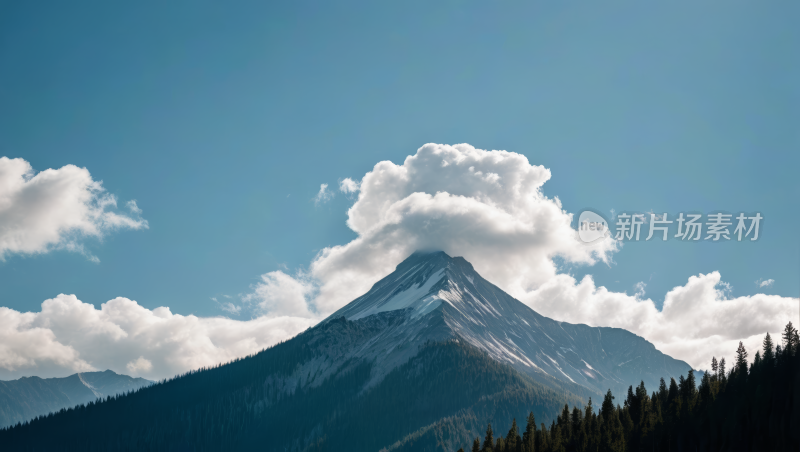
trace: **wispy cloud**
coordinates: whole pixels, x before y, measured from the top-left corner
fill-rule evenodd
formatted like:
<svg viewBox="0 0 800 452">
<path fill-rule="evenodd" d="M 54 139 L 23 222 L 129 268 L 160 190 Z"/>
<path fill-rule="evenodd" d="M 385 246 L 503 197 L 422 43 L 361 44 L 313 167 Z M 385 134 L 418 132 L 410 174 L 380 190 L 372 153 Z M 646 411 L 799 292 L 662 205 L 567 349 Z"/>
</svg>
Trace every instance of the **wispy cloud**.
<svg viewBox="0 0 800 452">
<path fill-rule="evenodd" d="M 642 281 L 640 281 L 634 285 L 635 292 L 634 297 L 638 299 L 642 299 L 644 296 L 646 292 L 645 293 L 645 288 L 647 284 Z"/>
<path fill-rule="evenodd" d="M 322 204 L 332 199 L 336 194 L 332 191 L 328 190 L 328 184 L 322 183 L 320 189 L 314 199 L 315 205 Z"/>
<path fill-rule="evenodd" d="M 355 181 L 350 178 L 345 178 L 339 182 L 339 190 L 344 193 L 349 194 L 354 194 L 360 190 L 360 183 Z"/>
<path fill-rule="evenodd" d="M 755 283 L 759 288 L 768 287 L 772 285 L 775 281 L 774 279 L 768 279 L 764 280 L 763 278 L 756 281 L 755 282 Z"/>
<path fill-rule="evenodd" d="M 220 309 L 235 315 L 239 315 L 243 307 L 235 305 L 234 304 L 230 302 L 220 303 Z"/>
</svg>

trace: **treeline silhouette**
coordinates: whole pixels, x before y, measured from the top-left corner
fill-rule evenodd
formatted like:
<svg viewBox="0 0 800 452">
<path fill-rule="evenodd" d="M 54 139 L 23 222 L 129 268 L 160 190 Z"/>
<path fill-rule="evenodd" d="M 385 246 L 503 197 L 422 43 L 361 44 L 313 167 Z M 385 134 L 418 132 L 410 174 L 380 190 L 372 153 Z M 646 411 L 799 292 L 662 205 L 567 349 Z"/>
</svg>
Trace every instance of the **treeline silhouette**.
<svg viewBox="0 0 800 452">
<path fill-rule="evenodd" d="M 728 371 L 724 359 L 712 358 L 711 371 L 704 374 L 698 386 L 693 371 L 667 384 L 662 377 L 659 389 L 649 394 L 643 382 L 637 388 L 630 387 L 622 405 L 614 403 L 615 398 L 609 389 L 597 414 L 590 398 L 583 410 L 565 405 L 561 413 L 548 428 L 543 422 L 538 428 L 534 412 L 529 415 L 523 432 L 514 420 L 506 436 L 499 435 L 496 440 L 490 423 L 482 440 L 476 436 L 471 452 L 585 452 L 692 451 L 800 451 L 800 340 L 797 329 L 789 322 L 782 335 L 782 345 L 775 347 L 769 333 L 763 340 L 762 349 L 756 352 L 753 362 L 748 366 L 748 353 L 741 341 L 736 352 L 736 360 Z"/>
</svg>

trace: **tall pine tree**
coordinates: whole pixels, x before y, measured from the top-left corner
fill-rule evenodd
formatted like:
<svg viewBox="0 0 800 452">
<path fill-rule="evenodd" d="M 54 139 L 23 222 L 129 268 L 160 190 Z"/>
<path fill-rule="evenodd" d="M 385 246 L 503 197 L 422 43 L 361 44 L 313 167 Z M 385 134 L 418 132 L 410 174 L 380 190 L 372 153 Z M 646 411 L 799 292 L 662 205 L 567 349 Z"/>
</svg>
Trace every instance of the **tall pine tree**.
<svg viewBox="0 0 800 452">
<path fill-rule="evenodd" d="M 522 442 L 524 446 L 524 452 L 535 452 L 535 442 L 536 430 L 537 430 L 535 417 L 533 413 L 534 412 L 530 412 L 528 417 L 525 431 L 523 434 Z"/>
<path fill-rule="evenodd" d="M 512 422 L 512 426 L 507 434 L 505 442 L 505 448 L 506 452 L 521 452 L 521 444 L 522 442 L 518 432 L 518 427 L 514 418 Z"/>
<path fill-rule="evenodd" d="M 784 353 L 789 356 L 793 356 L 796 352 L 798 345 L 798 334 L 797 330 L 793 326 L 791 320 L 786 326 L 782 335 L 784 345 L 783 349 Z"/>
<path fill-rule="evenodd" d="M 768 332 L 767 332 L 762 344 L 763 348 L 763 355 L 762 359 L 765 365 L 774 365 L 774 357 L 775 359 L 774 350 L 774 345 L 771 337 Z"/>
<path fill-rule="evenodd" d="M 740 340 L 739 346 L 736 352 L 737 355 L 735 367 L 735 372 L 741 377 L 747 375 L 747 358 L 748 354 L 742 342 Z"/>
<path fill-rule="evenodd" d="M 482 452 L 492 452 L 494 448 L 494 440 L 492 428 L 490 422 L 487 428 L 485 437 L 482 449 Z"/>
</svg>

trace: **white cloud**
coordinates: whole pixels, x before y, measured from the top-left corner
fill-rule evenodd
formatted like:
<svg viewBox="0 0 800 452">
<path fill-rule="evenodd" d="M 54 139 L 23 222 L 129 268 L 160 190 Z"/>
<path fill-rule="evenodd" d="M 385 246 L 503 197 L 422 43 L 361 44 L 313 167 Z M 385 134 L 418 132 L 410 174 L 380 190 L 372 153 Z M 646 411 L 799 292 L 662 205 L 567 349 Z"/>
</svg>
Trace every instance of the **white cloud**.
<svg viewBox="0 0 800 452">
<path fill-rule="evenodd" d="M 345 178 L 339 182 L 339 188 L 343 193 L 350 194 L 358 192 L 360 189 L 360 184 L 352 179 L 350 178 Z"/>
<path fill-rule="evenodd" d="M 358 236 L 347 244 L 323 249 L 313 260 L 308 270 L 294 273 L 280 270 L 264 274 L 242 301 L 261 316 L 247 321 L 176 315 L 165 307 L 149 310 L 126 298 L 112 299 L 97 309 L 68 294 L 44 302 L 40 313 L 23 313 L 0 307 L 0 378 L 15 378 L 22 375 L 63 376 L 70 372 L 103 368 L 157 379 L 246 355 L 299 333 L 363 293 L 410 254 L 419 249 L 438 249 L 471 261 L 479 273 L 543 315 L 570 322 L 624 328 L 645 337 L 664 352 L 704 369 L 713 355 L 731 357 L 740 339 L 753 351 L 767 331 L 776 335 L 796 313 L 798 299 L 760 294 L 732 299 L 731 288 L 716 271 L 689 277 L 686 284 L 671 289 L 660 312 L 652 300 L 644 298 L 645 282 L 638 283 L 633 296 L 597 287 L 590 275 L 579 281 L 556 270 L 555 256 L 574 264 L 608 263 L 618 244 L 606 240 L 593 247 L 582 244 L 571 226 L 572 215 L 564 211 L 558 199 L 544 196 L 540 188 L 550 177 L 550 170 L 530 164 L 523 155 L 501 151 L 482 151 L 467 145 L 425 145 L 400 165 L 381 161 L 359 181 L 359 198 L 349 210 L 347 224 Z M 221 304 L 239 313 L 244 307 L 228 302 Z"/>
<path fill-rule="evenodd" d="M 647 284 L 641 281 L 634 285 L 635 293 L 635 297 L 639 299 L 643 298 L 645 294 L 646 293 L 645 288 Z"/>
<path fill-rule="evenodd" d="M 126 366 L 126 368 L 129 374 L 136 375 L 150 372 L 153 367 L 151 362 L 142 356 L 133 361 L 129 362 Z"/>
<path fill-rule="evenodd" d="M 36 173 L 28 162 L 20 158 L 12 159 L 0 156 L 0 261 L 10 254 L 34 254 L 45 253 L 55 249 L 64 249 L 84 254 L 92 260 L 97 261 L 96 257 L 90 255 L 81 241 L 88 237 L 101 238 L 111 231 L 124 228 L 139 229 L 148 227 L 148 222 L 140 217 L 141 212 L 135 201 L 128 201 L 127 206 L 131 214 L 127 215 L 114 211 L 117 205 L 116 197 L 105 192 L 100 181 L 94 181 L 87 169 L 69 165 L 56 169 L 49 169 Z"/>
<path fill-rule="evenodd" d="M 321 184 L 320 189 L 314 199 L 316 205 L 324 203 L 332 199 L 336 194 L 328 189 L 328 184 Z"/>
<path fill-rule="evenodd" d="M 536 290 L 526 294 L 521 300 L 544 315 L 573 323 L 624 328 L 641 336 L 654 343 L 658 349 L 674 357 L 685 360 L 697 368 L 709 368 L 711 356 L 732 356 L 741 339 L 753 356 L 766 332 L 779 333 L 797 312 L 798 299 L 763 294 L 730 298 L 728 286 L 717 272 L 689 277 L 686 285 L 676 287 L 667 293 L 662 310 L 658 310 L 651 299 L 641 299 L 638 293 L 633 296 L 608 291 L 605 287 L 597 287 L 590 275 L 579 282 L 567 275 L 558 275 Z"/>
<path fill-rule="evenodd" d="M 73 295 L 61 295 L 42 303 L 41 311 L 21 313 L 8 308 L 0 308 L 0 379 L 11 379 L 26 375 L 48 376 L 64 376 L 74 372 L 109 369 L 119 372 L 154 379 L 163 378 L 204 366 L 209 366 L 253 353 L 301 332 L 316 322 L 312 320 L 293 317 L 261 317 L 245 321 L 233 320 L 221 317 L 207 318 L 174 314 L 165 306 L 149 310 L 126 298 L 117 298 L 102 304 L 100 309 L 81 301 Z"/>
<path fill-rule="evenodd" d="M 253 287 L 253 292 L 244 296 L 242 301 L 255 305 L 257 312 L 269 318 L 284 316 L 294 316 L 311 319 L 319 317 L 312 311 L 313 308 L 309 305 L 309 300 L 316 290 L 315 286 L 308 276 L 300 271 L 293 278 L 282 271 L 273 271 L 261 276 L 261 281 Z"/>
<path fill-rule="evenodd" d="M 230 302 L 220 303 L 220 308 L 224 311 L 231 313 L 229 314 L 239 315 L 241 311 L 242 307 L 240 306 L 234 305 L 234 304 Z"/>
<path fill-rule="evenodd" d="M 127 207 L 129 211 L 130 210 L 132 214 L 137 215 L 141 215 L 143 210 L 138 207 L 140 206 L 136 204 L 136 200 L 135 199 L 131 199 L 131 200 L 125 203 L 125 207 Z"/>
<path fill-rule="evenodd" d="M 550 171 L 543 167 L 531 165 L 524 155 L 502 151 L 482 151 L 465 144 L 453 146 L 427 144 L 399 165 L 388 161 L 380 162 L 359 181 L 360 197 L 349 210 L 347 224 L 359 236 L 349 244 L 324 248 L 310 264 L 309 276 L 319 283 L 319 292 L 312 304 L 316 311 L 325 316 L 368 290 L 373 283 L 393 270 L 397 263 L 417 249 L 440 249 L 452 255 L 461 255 L 474 264 L 477 270 L 493 281 L 503 282 L 507 290 L 522 292 L 532 290 L 557 274 L 552 257 L 559 256 L 570 262 L 589 264 L 609 260 L 617 245 L 605 240 L 594 247 L 584 245 L 570 226 L 572 216 L 563 210 L 557 198 L 548 198 L 541 193 L 541 187 L 550 177 Z"/>
<path fill-rule="evenodd" d="M 768 279 L 766 280 L 760 279 L 755 282 L 757 286 L 761 288 L 770 286 L 775 282 L 774 279 Z"/>
<path fill-rule="evenodd" d="M 764 295 L 730 298 L 732 288 L 715 272 L 690 277 L 686 285 L 674 288 L 667 296 L 661 312 L 650 299 L 645 299 L 645 282 L 637 283 L 633 297 L 596 286 L 590 276 L 579 282 L 569 275 L 559 274 L 552 258 L 559 256 L 568 262 L 588 265 L 610 261 L 612 253 L 618 250 L 618 243 L 603 240 L 596 248 L 579 243 L 571 226 L 572 215 L 564 211 L 559 200 L 542 195 L 541 186 L 552 176 L 546 167 L 531 165 L 524 155 L 502 151 L 482 151 L 465 144 L 453 146 L 427 144 L 399 165 L 386 161 L 379 163 L 358 182 L 359 198 L 349 210 L 347 225 L 359 235 L 348 244 L 324 248 L 312 261 L 308 272 L 297 278 L 276 271 L 260 286 L 259 299 L 275 301 L 262 305 L 264 310 L 306 316 L 316 313 L 324 317 L 361 294 L 416 249 L 438 249 L 469 260 L 480 274 L 543 315 L 568 322 L 625 328 L 650 340 L 661 350 L 698 367 L 706 367 L 711 355 L 731 356 L 741 338 L 754 348 L 766 332 L 779 332 L 797 309 L 797 299 Z"/>
</svg>

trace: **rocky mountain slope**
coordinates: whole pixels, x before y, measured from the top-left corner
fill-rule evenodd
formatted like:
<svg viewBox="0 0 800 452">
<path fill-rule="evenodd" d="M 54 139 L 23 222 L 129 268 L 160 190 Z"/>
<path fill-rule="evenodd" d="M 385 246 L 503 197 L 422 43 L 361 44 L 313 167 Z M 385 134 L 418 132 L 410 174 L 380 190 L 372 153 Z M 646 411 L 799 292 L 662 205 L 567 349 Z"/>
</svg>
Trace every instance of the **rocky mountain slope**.
<svg viewBox="0 0 800 452">
<path fill-rule="evenodd" d="M 628 386 L 644 381 L 647 387 L 658 387 L 659 378 L 677 377 L 691 369 L 688 364 L 665 355 L 644 339 L 626 330 L 571 324 L 544 317 L 482 278 L 465 259 L 440 252 L 414 254 L 399 265 L 394 272 L 375 284 L 370 291 L 331 315 L 326 322 L 341 317 L 354 321 L 376 322 L 380 319 L 395 319 L 368 341 L 348 355 L 375 359 L 378 367 L 387 370 L 407 359 L 414 349 L 408 345 L 423 343 L 428 340 L 459 338 L 484 351 L 497 361 L 506 363 L 544 383 L 554 379 L 570 385 L 578 385 L 600 394 L 609 389 L 616 393 L 624 393 Z"/>
<path fill-rule="evenodd" d="M 515 417 L 519 423 L 532 411 L 539 422 L 550 423 L 565 404 L 581 406 L 590 396 L 596 400 L 609 389 L 621 395 L 643 380 L 648 388 L 656 389 L 659 379 L 688 373 L 690 366 L 663 354 L 647 341 L 625 330 L 575 325 L 544 317 L 482 278 L 466 260 L 439 252 L 413 254 L 363 295 L 300 335 L 252 356 L 208 369 L 201 369 L 111 400 L 91 404 L 0 432 L 0 441 L 21 449 L 108 450 L 124 449 L 203 450 L 333 451 L 422 450 L 451 451 L 470 446 L 473 437 L 483 434 L 486 424 L 509 425 Z"/>
</svg>

